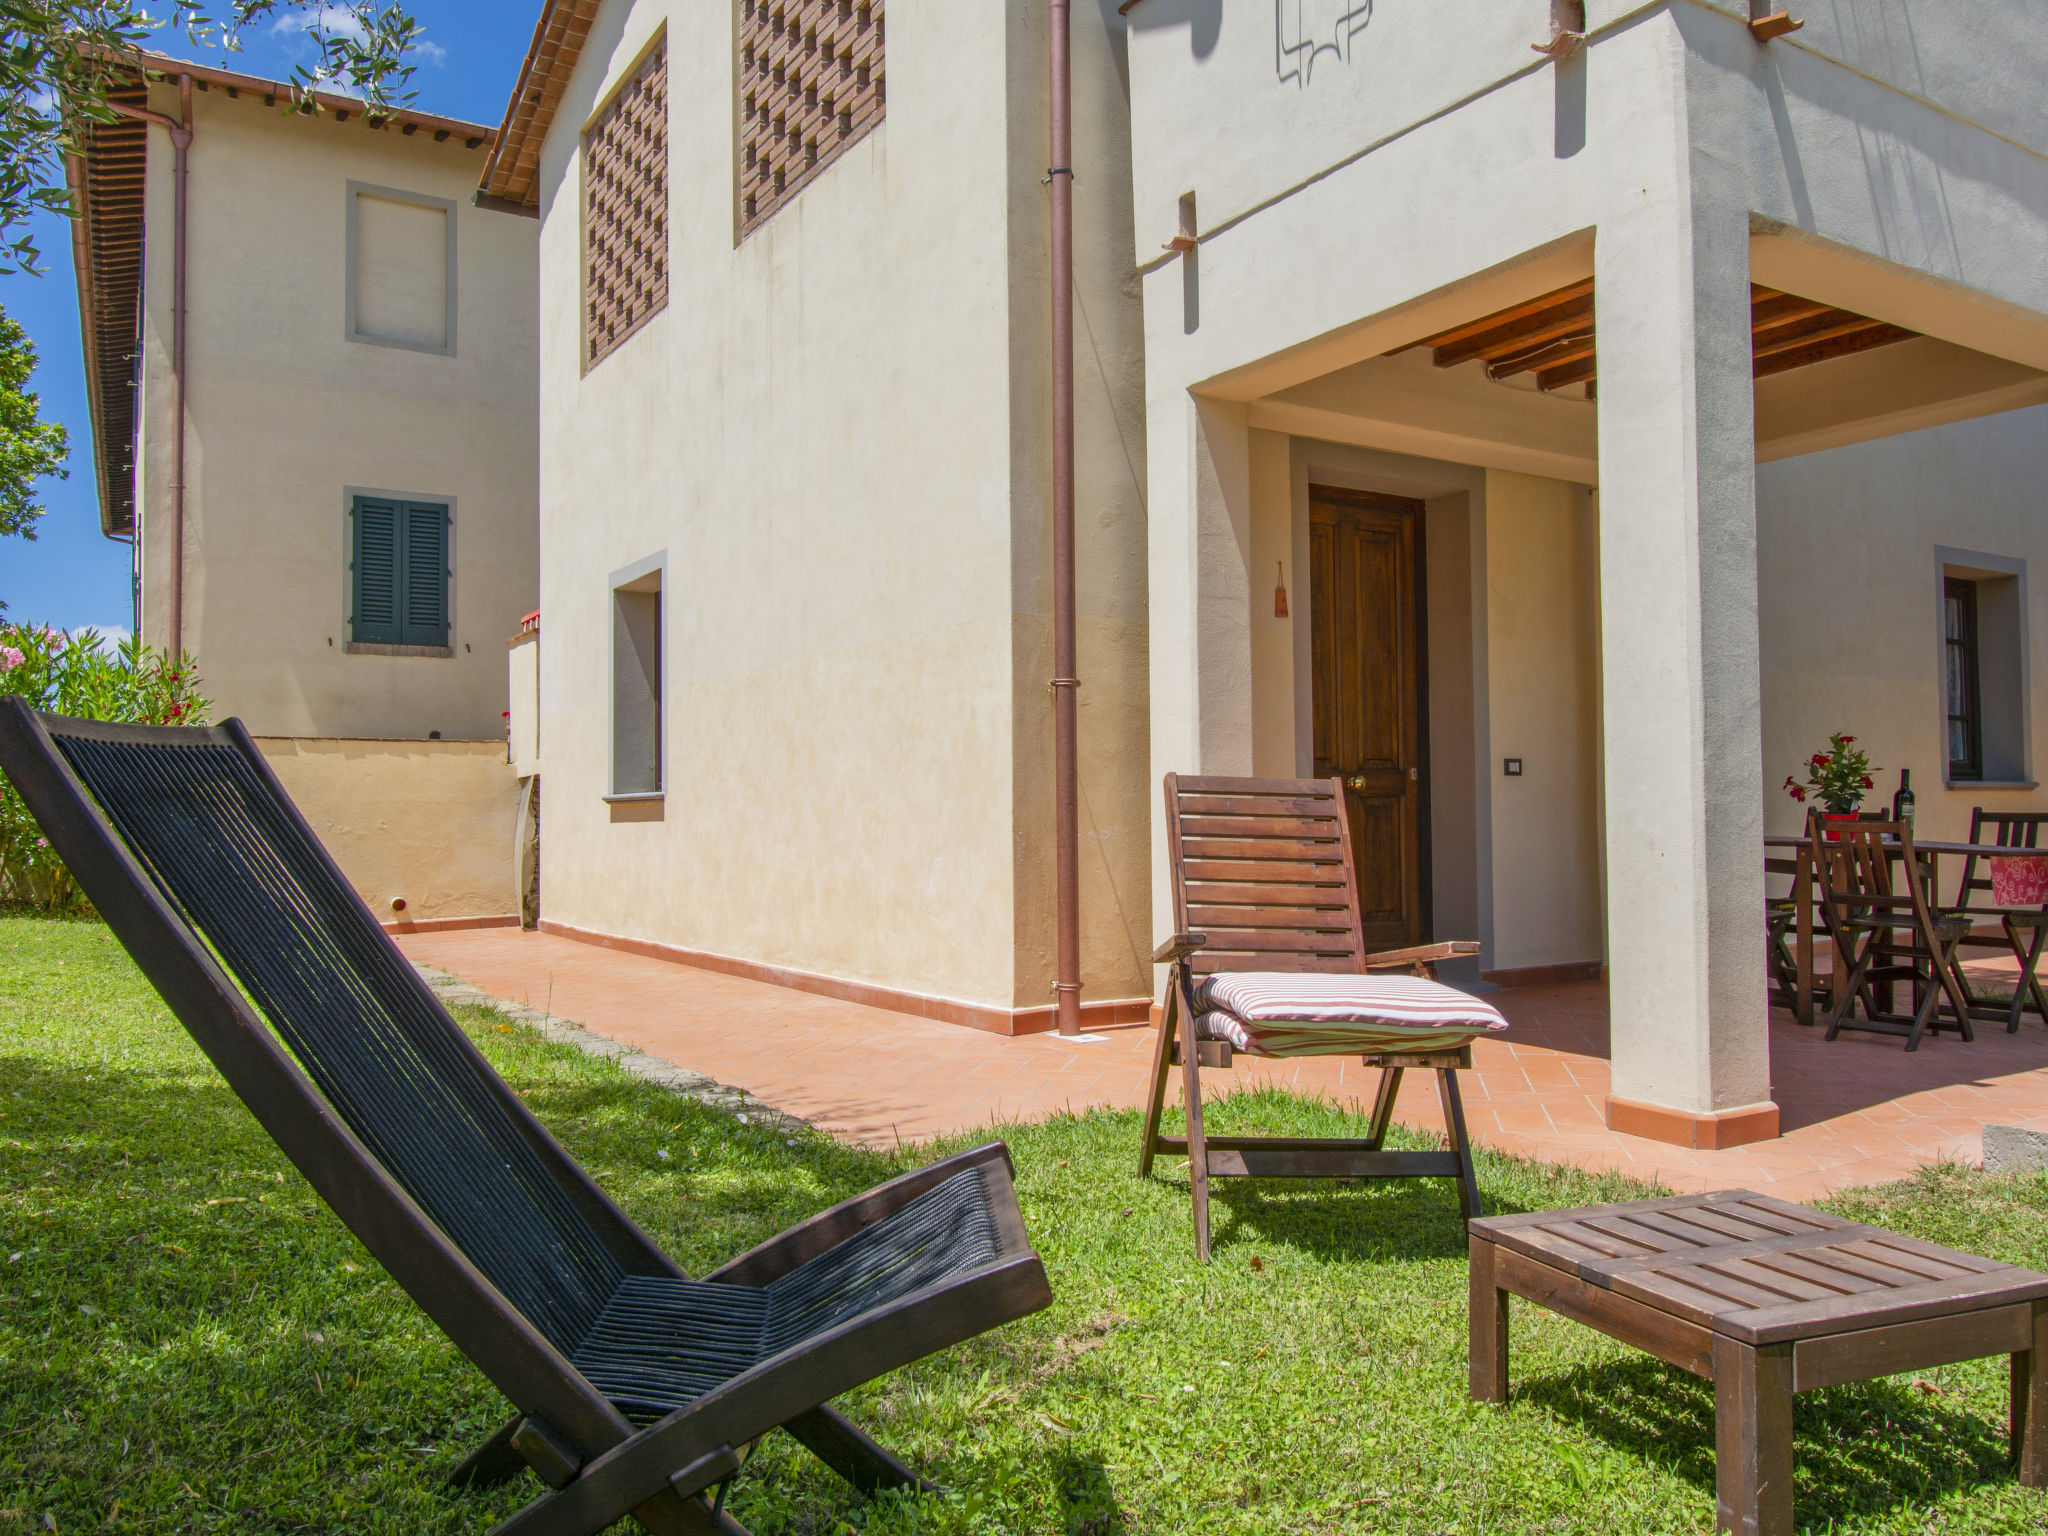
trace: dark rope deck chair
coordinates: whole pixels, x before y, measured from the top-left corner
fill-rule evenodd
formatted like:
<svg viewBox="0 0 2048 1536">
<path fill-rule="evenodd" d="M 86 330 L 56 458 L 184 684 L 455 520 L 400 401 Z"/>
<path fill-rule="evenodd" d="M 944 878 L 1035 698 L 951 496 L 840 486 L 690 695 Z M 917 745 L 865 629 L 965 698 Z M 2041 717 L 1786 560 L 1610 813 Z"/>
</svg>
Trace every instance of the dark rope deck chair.
<svg viewBox="0 0 2048 1536">
<path fill-rule="evenodd" d="M 1465 1218 L 1484 1216 L 1456 1073 L 1472 1066 L 1470 1039 L 1506 1024 L 1491 1007 L 1434 981 L 1436 963 L 1481 952 L 1476 941 L 1448 941 L 1384 952 L 1367 952 L 1342 781 L 1167 776 L 1163 783 L 1176 931 L 1152 956 L 1169 969 L 1157 1032 L 1141 1146 L 1140 1176 L 1149 1176 L 1157 1154 L 1188 1157 L 1198 1259 L 1210 1257 L 1209 1180 L 1216 1178 L 1446 1178 L 1454 1181 Z M 1275 1057 L 1356 1054 L 1382 1074 L 1366 1138 L 1240 1137 L 1205 1133 L 1200 1070 L 1231 1067 L 1238 1052 Z M 1384 1145 L 1405 1070 L 1435 1070 L 1449 1143 L 1442 1151 L 1387 1150 Z M 1269 1023 L 1252 1025 L 1223 1013 L 1208 984 L 1232 976 L 1262 995 Z M 1188 1133 L 1182 1138 L 1161 1134 L 1167 1089 L 1172 1066 L 1181 1066 Z M 1387 986 L 1319 987 L 1325 977 L 1367 978 L 1391 973 L 1410 978 Z M 1330 997 L 1307 994 L 1352 991 L 1359 1018 L 1338 1019 Z"/>
<path fill-rule="evenodd" d="M 531 1468 L 552 1487 L 498 1527 L 499 1533 L 594 1533 L 630 1514 L 649 1533 L 745 1532 L 722 1508 L 724 1487 L 750 1444 L 780 1426 L 859 1489 L 922 1484 L 914 1473 L 828 1406 L 829 1399 L 888 1371 L 1048 1305 L 1048 1283 L 1022 1226 L 1006 1150 L 995 1143 L 895 1180 L 816 1217 L 697 1281 L 686 1277 L 565 1152 L 479 1054 L 360 901 L 283 791 L 238 721 L 208 729 L 115 726 L 38 715 L 14 697 L 0 699 L 0 763 L 60 855 L 151 982 L 283 1151 L 377 1260 L 519 1411 L 450 1480 L 485 1485 Z"/>
</svg>

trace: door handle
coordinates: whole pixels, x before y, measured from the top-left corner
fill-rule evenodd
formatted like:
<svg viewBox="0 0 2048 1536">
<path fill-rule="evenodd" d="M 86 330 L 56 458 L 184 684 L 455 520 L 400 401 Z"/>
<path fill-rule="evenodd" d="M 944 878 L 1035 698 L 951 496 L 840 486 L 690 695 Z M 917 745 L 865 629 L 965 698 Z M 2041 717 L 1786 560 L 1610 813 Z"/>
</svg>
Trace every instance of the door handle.
<svg viewBox="0 0 2048 1536">
<path fill-rule="evenodd" d="M 1365 776 L 1361 774 L 1355 774 L 1346 777 L 1344 782 L 1348 788 L 1358 791 L 1363 791 L 1366 787 L 1367 782 Z"/>
</svg>

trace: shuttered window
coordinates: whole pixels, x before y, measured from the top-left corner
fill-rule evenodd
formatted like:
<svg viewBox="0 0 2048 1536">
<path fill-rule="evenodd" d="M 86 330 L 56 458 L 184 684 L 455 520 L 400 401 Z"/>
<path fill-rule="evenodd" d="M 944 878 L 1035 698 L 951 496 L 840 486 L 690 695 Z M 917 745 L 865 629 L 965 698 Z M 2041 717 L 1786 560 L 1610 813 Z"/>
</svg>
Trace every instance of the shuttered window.
<svg viewBox="0 0 2048 1536">
<path fill-rule="evenodd" d="M 448 646 L 449 580 L 448 556 L 450 516 L 447 505 L 358 496 L 353 507 L 351 567 L 351 640 L 360 643 L 442 647 Z"/>
</svg>

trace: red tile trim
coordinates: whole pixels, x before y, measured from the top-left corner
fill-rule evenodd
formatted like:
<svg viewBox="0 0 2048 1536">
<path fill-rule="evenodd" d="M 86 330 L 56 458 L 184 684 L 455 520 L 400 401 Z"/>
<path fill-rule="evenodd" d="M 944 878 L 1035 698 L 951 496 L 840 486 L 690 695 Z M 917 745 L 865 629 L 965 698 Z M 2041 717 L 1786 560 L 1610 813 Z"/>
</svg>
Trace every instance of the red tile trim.
<svg viewBox="0 0 2048 1536">
<path fill-rule="evenodd" d="M 1606 1125 L 1613 1131 L 1700 1150 L 1719 1150 L 1776 1138 L 1780 1135 L 1780 1111 L 1774 1102 L 1703 1115 L 1611 1097 L 1606 1102 Z"/>
<path fill-rule="evenodd" d="M 383 930 L 392 934 L 417 934 L 520 926 L 518 915 L 494 915 L 490 916 L 433 919 L 382 923 Z"/>
<path fill-rule="evenodd" d="M 676 963 L 914 1016 L 1009 1036 L 1048 1032 L 1056 1028 L 1055 1008 L 1050 1006 L 1011 1010 L 934 997 L 782 967 L 582 929 L 544 919 L 538 924 L 541 932 L 645 957 Z M 1093 1030 L 1145 1024 L 1149 1017 L 1150 999 L 1083 1002 L 1081 1012 L 1083 1028 Z"/>
<path fill-rule="evenodd" d="M 1596 960 L 1482 972 L 1482 980 L 1503 989 L 1518 987 L 1580 982 L 1597 982 L 1603 979 L 1604 964 Z"/>
</svg>

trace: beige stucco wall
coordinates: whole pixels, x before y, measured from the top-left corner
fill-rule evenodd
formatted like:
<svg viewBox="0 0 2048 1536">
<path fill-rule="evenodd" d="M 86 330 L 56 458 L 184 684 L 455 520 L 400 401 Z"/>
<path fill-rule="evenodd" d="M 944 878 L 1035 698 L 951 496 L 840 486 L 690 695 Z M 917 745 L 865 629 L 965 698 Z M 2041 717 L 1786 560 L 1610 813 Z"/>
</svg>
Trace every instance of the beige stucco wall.
<svg viewBox="0 0 2048 1536">
<path fill-rule="evenodd" d="M 2048 795 L 2026 783 L 1999 788 L 1967 784 L 1946 787 L 1937 547 L 2025 562 L 2029 598 L 2030 750 L 2026 779 L 2039 776 L 2047 749 L 2048 595 L 2048 523 L 2043 520 L 2042 486 L 2048 482 L 2048 410 L 2035 408 L 1763 466 L 1758 471 L 1759 582 L 1763 635 L 1764 781 L 1768 829 L 1781 834 L 1799 829 L 1804 811 L 1779 787 L 1836 729 L 1856 736 L 1878 770 L 1867 808 L 1888 808 L 1901 769 L 1911 769 L 1921 836 L 1956 839 L 1968 833 L 1970 809 L 2033 810 L 2048 808 Z"/>
<path fill-rule="evenodd" d="M 1599 774 L 1601 743 L 1596 529 L 1590 492 L 1569 483 L 1494 470 L 1487 473 L 1485 563 L 1490 735 L 1493 942 L 1486 968 L 1500 970 L 1598 960 L 1604 955 Z M 1506 776 L 1503 759 L 1521 758 L 1521 776 Z"/>
<path fill-rule="evenodd" d="M 573 926 L 1006 1009 L 1050 1003 L 1052 925 L 1050 658 L 1042 139 L 1011 106 L 1043 86 L 1032 8 L 907 0 L 889 9 L 888 118 L 744 243 L 732 227 L 733 27 L 729 9 L 618 0 L 601 8 L 542 160 L 541 323 L 546 917 Z M 1076 194 L 1082 233 L 1080 510 L 1084 949 L 1088 998 L 1126 998 L 1147 991 L 1145 671 L 1136 300 L 1127 279 L 1128 170 L 1109 132 L 1093 133 Z M 660 29 L 666 28 L 670 85 L 671 304 L 587 375 L 579 365 L 579 127 Z M 607 806 L 612 572 L 663 555 L 665 798 L 659 805 Z M 1107 126 L 1122 110 L 1122 79 L 1099 21 L 1076 18 L 1077 116 Z"/>
<path fill-rule="evenodd" d="M 233 101 L 219 90 L 196 93 L 191 157 L 188 490 L 185 639 L 219 715 L 239 715 L 260 734 L 501 739 L 506 693 L 503 646 L 536 597 L 535 225 L 468 206 L 485 150 L 333 120 L 283 116 L 251 95 Z M 449 200 L 458 260 L 453 357 L 345 339 L 347 183 L 353 181 Z M 349 490 L 381 491 L 453 503 L 450 658 L 349 654 Z M 139 493 L 143 568 L 142 631 L 151 644 L 168 640 L 173 490 L 169 401 L 173 239 L 172 159 L 166 134 L 152 129 L 147 211 L 149 236 Z M 151 102 L 175 112 L 176 89 L 159 87 Z"/>
<path fill-rule="evenodd" d="M 379 921 L 422 921 L 515 914 L 519 908 L 514 890 L 513 841 L 521 787 L 499 743 L 259 737 L 256 742 L 284 787 Z M 404 912 L 393 910 L 394 898 L 406 901 Z"/>
</svg>

